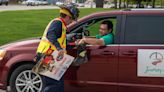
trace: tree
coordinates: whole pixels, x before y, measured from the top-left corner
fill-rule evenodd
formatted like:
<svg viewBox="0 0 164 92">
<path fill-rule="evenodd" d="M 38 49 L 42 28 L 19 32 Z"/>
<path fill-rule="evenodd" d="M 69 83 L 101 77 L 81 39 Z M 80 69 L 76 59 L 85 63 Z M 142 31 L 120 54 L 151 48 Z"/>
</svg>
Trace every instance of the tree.
<svg viewBox="0 0 164 92">
<path fill-rule="evenodd" d="M 152 0 L 152 8 L 155 8 L 155 0 Z"/>
<path fill-rule="evenodd" d="M 95 0 L 96 2 L 96 8 L 103 8 L 104 0 Z"/>
<path fill-rule="evenodd" d="M 117 8 L 117 0 L 114 0 L 115 8 L 116 10 Z"/>
<path fill-rule="evenodd" d="M 87 0 L 76 0 L 76 3 L 83 3 Z"/>
<path fill-rule="evenodd" d="M 119 0 L 119 9 L 121 9 L 121 6 L 122 2 L 121 4 L 122 0 Z"/>
<path fill-rule="evenodd" d="M 128 7 L 126 5 L 126 0 L 124 0 L 123 3 L 124 4 L 124 8 Z"/>
<path fill-rule="evenodd" d="M 161 1 L 161 8 L 163 8 L 163 3 L 164 1 L 162 0 Z"/>
<path fill-rule="evenodd" d="M 127 1 L 126 6 L 127 9 L 129 5 L 129 0 L 125 0 Z"/>
<path fill-rule="evenodd" d="M 137 8 L 142 8 L 141 4 L 142 0 L 136 0 L 137 4 Z"/>
<path fill-rule="evenodd" d="M 143 7 L 142 3 L 141 5 L 142 1 L 146 2 L 147 7 L 151 1 L 152 2 L 152 6 L 154 9 L 155 5 L 155 0 L 135 0 L 137 3 L 137 8 L 143 8 Z"/>
</svg>

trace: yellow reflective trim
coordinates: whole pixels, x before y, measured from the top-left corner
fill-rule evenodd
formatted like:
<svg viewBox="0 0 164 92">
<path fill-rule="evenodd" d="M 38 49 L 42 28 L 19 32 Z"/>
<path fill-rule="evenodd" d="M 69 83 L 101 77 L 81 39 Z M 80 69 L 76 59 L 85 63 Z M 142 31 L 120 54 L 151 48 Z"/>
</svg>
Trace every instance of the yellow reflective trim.
<svg viewBox="0 0 164 92">
<path fill-rule="evenodd" d="M 66 27 L 62 21 L 61 20 L 60 18 L 55 18 L 55 19 L 51 21 L 50 22 L 47 26 L 42 37 L 42 39 L 39 44 L 37 51 L 37 52 L 44 53 L 51 47 L 51 49 L 56 50 L 56 48 L 51 42 L 50 43 L 46 37 L 47 32 L 52 22 L 55 20 L 58 20 L 62 22 L 62 29 L 62 31 L 63 29 L 61 37 L 59 38 L 58 39 L 60 46 L 64 49 L 66 49 Z"/>
</svg>

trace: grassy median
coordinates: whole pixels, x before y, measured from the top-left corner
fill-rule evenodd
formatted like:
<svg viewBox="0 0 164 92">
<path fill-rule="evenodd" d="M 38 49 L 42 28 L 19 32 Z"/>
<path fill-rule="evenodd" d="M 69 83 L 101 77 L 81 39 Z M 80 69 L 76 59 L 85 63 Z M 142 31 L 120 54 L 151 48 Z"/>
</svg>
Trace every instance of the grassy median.
<svg viewBox="0 0 164 92">
<path fill-rule="evenodd" d="M 42 35 L 45 28 L 49 21 L 53 19 L 54 17 L 58 17 L 59 15 L 59 10 L 57 9 L 53 10 L 53 9 L 49 10 L 34 10 L 16 11 L 10 11 L 0 12 L 0 45 L 1 45 L 14 41 L 22 39 L 34 37 L 38 37 Z M 108 11 L 112 9 L 101 9 L 97 8 L 99 9 L 80 9 L 80 17 L 82 17 L 91 13 L 101 11 Z"/>
</svg>

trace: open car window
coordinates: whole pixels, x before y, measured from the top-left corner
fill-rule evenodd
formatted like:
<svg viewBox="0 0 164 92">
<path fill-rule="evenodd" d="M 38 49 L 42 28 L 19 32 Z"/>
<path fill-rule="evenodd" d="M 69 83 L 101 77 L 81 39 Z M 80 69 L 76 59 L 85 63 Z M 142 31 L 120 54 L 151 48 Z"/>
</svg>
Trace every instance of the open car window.
<svg viewBox="0 0 164 92">
<path fill-rule="evenodd" d="M 111 20 L 114 26 L 113 27 L 113 33 L 115 36 L 116 30 L 116 20 L 117 22 L 116 17 L 103 17 L 101 18 L 97 18 L 89 20 L 88 20 L 75 28 L 67 35 L 67 39 L 69 40 L 73 38 L 72 37 L 73 35 L 75 39 L 80 39 L 84 36 L 97 36 L 95 35 L 99 34 L 99 27 L 102 21 L 107 20 Z"/>
<path fill-rule="evenodd" d="M 94 36 L 98 34 L 99 34 L 99 29 L 101 22 L 105 20 L 109 20 L 112 21 L 113 25 L 113 30 L 112 32 L 115 36 L 116 30 L 116 19 L 114 18 L 107 18 L 109 19 L 104 19 L 97 22 L 92 25 L 87 27 L 86 30 L 89 30 L 90 34 L 90 36 Z"/>
</svg>

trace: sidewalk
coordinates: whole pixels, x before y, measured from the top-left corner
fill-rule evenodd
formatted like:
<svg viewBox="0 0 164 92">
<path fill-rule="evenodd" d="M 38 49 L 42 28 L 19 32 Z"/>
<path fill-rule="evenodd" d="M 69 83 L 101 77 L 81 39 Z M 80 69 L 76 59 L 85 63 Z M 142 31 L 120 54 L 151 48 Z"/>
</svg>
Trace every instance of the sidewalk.
<svg viewBox="0 0 164 92">
<path fill-rule="evenodd" d="M 8 11 L 21 10 L 31 10 L 44 9 L 58 9 L 59 7 L 52 5 L 47 5 L 33 6 L 19 5 L 12 5 L 4 6 L 6 5 L 1 5 L 0 7 L 0 11 Z"/>
</svg>

